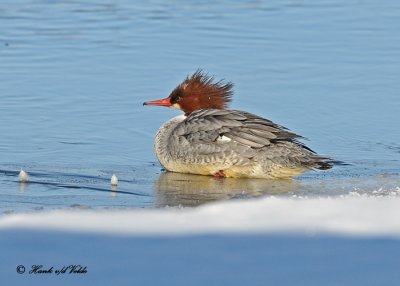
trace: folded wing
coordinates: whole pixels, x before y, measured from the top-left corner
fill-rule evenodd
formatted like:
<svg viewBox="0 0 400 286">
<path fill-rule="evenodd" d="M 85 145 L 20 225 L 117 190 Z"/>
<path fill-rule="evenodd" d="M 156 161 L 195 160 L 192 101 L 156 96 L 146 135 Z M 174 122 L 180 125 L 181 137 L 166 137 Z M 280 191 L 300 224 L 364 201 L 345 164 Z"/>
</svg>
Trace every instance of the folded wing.
<svg viewBox="0 0 400 286">
<path fill-rule="evenodd" d="M 303 146 L 297 139 L 302 137 L 289 131 L 284 127 L 274 123 L 271 121 L 250 113 L 234 110 L 226 110 L 208 109 L 194 112 L 185 120 L 178 125 L 175 130 L 175 135 L 183 137 L 192 144 L 230 143 L 234 142 L 242 146 L 255 149 L 262 148 L 280 141 L 292 141 Z"/>
</svg>

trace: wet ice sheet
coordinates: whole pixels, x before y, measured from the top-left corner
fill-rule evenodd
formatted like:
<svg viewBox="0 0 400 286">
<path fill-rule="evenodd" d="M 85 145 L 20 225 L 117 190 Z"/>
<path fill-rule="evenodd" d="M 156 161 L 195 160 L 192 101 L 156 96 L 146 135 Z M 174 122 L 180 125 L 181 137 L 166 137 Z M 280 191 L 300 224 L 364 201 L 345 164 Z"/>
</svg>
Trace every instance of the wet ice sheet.
<svg viewBox="0 0 400 286">
<path fill-rule="evenodd" d="M 9 212 L 35 210 L 41 210 L 63 208 L 100 208 L 149 207 L 153 206 L 153 196 L 149 184 L 161 171 L 150 164 L 139 168 L 135 168 L 131 166 L 119 167 L 118 172 L 119 182 L 118 186 L 111 186 L 111 176 L 116 172 L 116 168 L 110 169 L 105 168 L 91 169 L 79 167 L 62 168 L 57 168 L 46 166 L 24 166 L 24 168 L 29 174 L 29 181 L 26 183 L 19 183 L 18 178 L 19 170 L 14 166 L 5 166 L 0 172 L 0 180 L 5 189 L 0 195 L 0 199 L 2 212 Z"/>
<path fill-rule="evenodd" d="M 162 207 L 168 206 L 179 207 L 198 206 L 209 202 L 272 196 L 283 197 L 300 197 L 304 198 L 335 197 L 352 193 L 361 195 L 378 196 L 392 196 L 399 187 L 399 175 L 396 163 L 385 162 L 380 168 L 378 174 L 374 168 L 376 162 L 362 161 L 352 165 L 338 166 L 327 172 L 312 172 L 293 180 L 233 179 L 164 172 L 158 163 L 136 166 L 105 166 L 101 168 L 89 169 L 77 166 L 72 168 L 31 165 L 23 166 L 29 173 L 31 180 L 27 183 L 19 183 L 18 178 L 19 168 L 14 165 L 3 165 L 0 171 L 0 182 L 4 189 L 0 194 L 0 213 L 67 208 L 112 209 Z M 111 186 L 110 179 L 115 172 L 120 180 L 117 187 Z"/>
</svg>

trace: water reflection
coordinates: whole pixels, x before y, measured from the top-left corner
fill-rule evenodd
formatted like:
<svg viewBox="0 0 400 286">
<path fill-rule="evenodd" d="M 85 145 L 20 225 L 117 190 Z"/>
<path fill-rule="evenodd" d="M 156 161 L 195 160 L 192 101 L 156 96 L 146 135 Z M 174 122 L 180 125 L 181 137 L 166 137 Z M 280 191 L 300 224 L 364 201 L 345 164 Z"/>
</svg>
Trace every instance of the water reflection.
<svg viewBox="0 0 400 286">
<path fill-rule="evenodd" d="M 112 185 L 111 188 L 111 195 L 113 198 L 117 197 L 118 189 L 117 191 L 117 186 Z"/>
<path fill-rule="evenodd" d="M 160 207 L 165 206 L 197 206 L 208 202 L 220 200 L 226 200 L 236 198 L 248 198 L 266 195 L 280 194 L 292 191 L 299 187 L 299 182 L 292 180 L 277 180 L 249 179 L 215 178 L 211 176 L 204 176 L 169 172 L 165 172 L 160 175 L 154 186 L 155 192 L 155 205 Z"/>
<path fill-rule="evenodd" d="M 25 182 L 20 182 L 19 185 L 19 191 L 20 193 L 24 193 L 26 189 L 27 183 Z"/>
</svg>

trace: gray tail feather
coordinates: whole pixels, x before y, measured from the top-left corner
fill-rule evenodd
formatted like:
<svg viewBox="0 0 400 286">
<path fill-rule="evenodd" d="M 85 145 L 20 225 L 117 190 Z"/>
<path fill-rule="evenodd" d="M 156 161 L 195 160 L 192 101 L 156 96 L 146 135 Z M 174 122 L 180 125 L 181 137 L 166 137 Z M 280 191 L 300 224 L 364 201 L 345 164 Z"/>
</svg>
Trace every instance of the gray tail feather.
<svg viewBox="0 0 400 286">
<path fill-rule="evenodd" d="M 336 165 L 343 166 L 351 165 L 342 161 L 335 160 L 328 158 L 321 158 L 327 160 L 323 161 L 316 162 L 316 167 L 314 168 L 321 170 L 326 170 L 330 169 L 334 166 Z"/>
</svg>

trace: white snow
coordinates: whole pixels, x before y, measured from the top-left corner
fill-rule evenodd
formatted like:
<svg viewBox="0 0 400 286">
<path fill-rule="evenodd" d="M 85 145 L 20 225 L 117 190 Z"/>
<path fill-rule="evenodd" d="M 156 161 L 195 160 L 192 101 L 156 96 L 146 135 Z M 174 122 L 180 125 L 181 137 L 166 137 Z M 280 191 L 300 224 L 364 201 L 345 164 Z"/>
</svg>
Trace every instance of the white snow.
<svg viewBox="0 0 400 286">
<path fill-rule="evenodd" d="M 397 285 L 400 278 L 398 267 L 400 260 L 400 198 L 396 196 L 372 196 L 351 194 L 343 197 L 327 198 L 268 198 L 248 200 L 237 200 L 215 203 L 195 208 L 175 208 L 128 210 L 62 210 L 4 215 L 0 217 L 0 252 L 5 259 L 0 260 L 0 276 L 5 284 L 16 285 L 127 285 L 131 282 L 135 285 L 298 285 Z M 79 265 L 87 268 L 88 273 L 76 275 L 28 274 L 34 265 L 43 265 L 44 269 L 59 269 L 71 265 Z M 19 264 L 28 270 L 22 274 L 17 274 Z"/>
<path fill-rule="evenodd" d="M 181 208 L 118 210 L 62 210 L 28 213 L 11 214 L 0 217 L 0 230 L 13 228 L 26 229 L 57 230 L 87 232 L 100 232 L 120 234 L 145 235 L 180 235 L 184 234 L 225 233 L 282 233 L 290 232 L 307 234 L 328 233 L 350 236 L 381 236 L 400 237 L 400 197 L 382 197 L 349 195 L 344 197 L 303 199 L 299 198 L 277 198 L 271 197 L 246 201 L 238 200 L 210 204 L 195 208 Z"/>
</svg>

